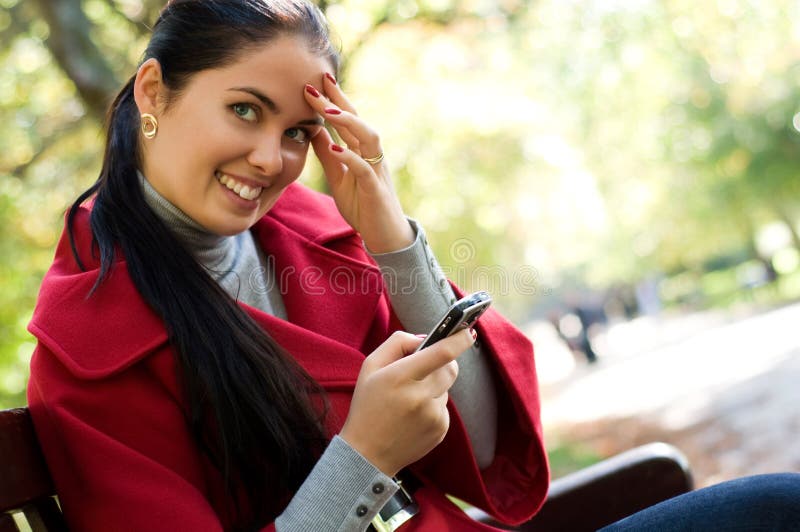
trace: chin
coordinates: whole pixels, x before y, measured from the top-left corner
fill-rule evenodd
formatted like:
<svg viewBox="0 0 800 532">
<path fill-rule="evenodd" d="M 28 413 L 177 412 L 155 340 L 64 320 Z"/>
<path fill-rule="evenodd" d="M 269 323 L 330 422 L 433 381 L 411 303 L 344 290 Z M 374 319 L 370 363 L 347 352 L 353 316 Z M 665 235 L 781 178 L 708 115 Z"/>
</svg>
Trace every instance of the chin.
<svg viewBox="0 0 800 532">
<path fill-rule="evenodd" d="M 208 224 L 200 224 L 208 231 L 219 236 L 233 236 L 243 232 L 249 229 L 259 220 L 255 218 L 251 220 L 237 220 L 233 221 L 229 220 L 225 221 L 212 221 Z"/>
<path fill-rule="evenodd" d="M 250 229 L 255 224 L 254 220 L 253 223 L 237 225 L 235 226 L 226 226 L 219 228 L 219 230 L 211 231 L 221 236 L 233 236 L 241 233 Z"/>
</svg>

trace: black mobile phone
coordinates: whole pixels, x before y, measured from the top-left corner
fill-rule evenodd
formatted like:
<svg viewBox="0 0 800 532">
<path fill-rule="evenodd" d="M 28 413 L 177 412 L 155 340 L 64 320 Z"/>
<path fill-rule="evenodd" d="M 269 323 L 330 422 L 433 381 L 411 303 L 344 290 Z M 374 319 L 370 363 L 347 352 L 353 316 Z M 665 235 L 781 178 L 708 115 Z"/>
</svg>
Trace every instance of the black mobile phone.
<svg viewBox="0 0 800 532">
<path fill-rule="evenodd" d="M 486 291 L 480 291 L 471 294 L 455 302 L 434 328 L 430 332 L 422 343 L 415 351 L 416 352 L 437 342 L 464 328 L 471 327 L 480 316 L 490 305 L 492 301 L 491 297 Z"/>
</svg>

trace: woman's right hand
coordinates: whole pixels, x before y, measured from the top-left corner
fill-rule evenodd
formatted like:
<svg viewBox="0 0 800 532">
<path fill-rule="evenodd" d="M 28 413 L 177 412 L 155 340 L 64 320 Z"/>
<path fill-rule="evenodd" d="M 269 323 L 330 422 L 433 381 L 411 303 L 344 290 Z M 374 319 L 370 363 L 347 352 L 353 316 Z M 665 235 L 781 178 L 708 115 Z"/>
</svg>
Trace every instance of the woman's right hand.
<svg viewBox="0 0 800 532">
<path fill-rule="evenodd" d="M 464 330 L 440 341 L 416 353 L 412 352 L 422 343 L 422 338 L 403 332 L 396 332 L 365 359 L 359 374 L 348 416 L 339 436 L 381 471 L 390 476 L 424 456 L 443 440 L 449 427 L 449 416 L 446 406 L 449 388 L 453 385 L 458 374 L 456 358 L 475 342 L 471 330 Z"/>
</svg>

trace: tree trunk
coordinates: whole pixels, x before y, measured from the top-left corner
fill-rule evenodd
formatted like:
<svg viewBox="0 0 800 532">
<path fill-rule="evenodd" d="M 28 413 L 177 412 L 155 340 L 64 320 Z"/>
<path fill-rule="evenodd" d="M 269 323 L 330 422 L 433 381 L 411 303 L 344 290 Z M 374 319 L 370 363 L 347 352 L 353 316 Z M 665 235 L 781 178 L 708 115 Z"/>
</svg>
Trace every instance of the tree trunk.
<svg viewBox="0 0 800 532">
<path fill-rule="evenodd" d="M 108 104 L 120 84 L 101 52 L 90 38 L 93 26 L 83 11 L 80 0 L 35 0 L 38 7 L 49 28 L 49 35 L 45 43 L 61 68 L 74 83 L 80 96 L 87 106 L 89 114 L 99 121 L 103 120 Z"/>
</svg>

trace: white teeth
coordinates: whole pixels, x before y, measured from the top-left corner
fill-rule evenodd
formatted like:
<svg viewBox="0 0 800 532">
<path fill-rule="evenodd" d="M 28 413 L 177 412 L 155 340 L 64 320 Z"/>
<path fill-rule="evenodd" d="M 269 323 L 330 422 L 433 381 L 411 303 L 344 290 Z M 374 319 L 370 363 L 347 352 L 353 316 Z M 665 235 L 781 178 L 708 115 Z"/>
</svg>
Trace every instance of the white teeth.
<svg viewBox="0 0 800 532">
<path fill-rule="evenodd" d="M 263 187 L 258 187 L 252 188 L 236 181 L 227 175 L 220 172 L 215 172 L 219 182 L 237 194 L 244 199 L 253 200 L 259 196 L 263 190 Z"/>
</svg>

